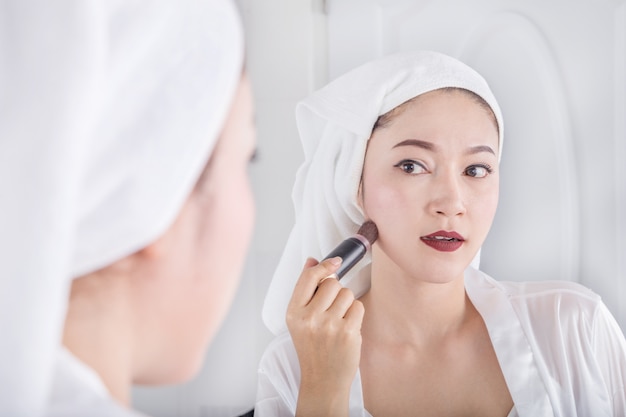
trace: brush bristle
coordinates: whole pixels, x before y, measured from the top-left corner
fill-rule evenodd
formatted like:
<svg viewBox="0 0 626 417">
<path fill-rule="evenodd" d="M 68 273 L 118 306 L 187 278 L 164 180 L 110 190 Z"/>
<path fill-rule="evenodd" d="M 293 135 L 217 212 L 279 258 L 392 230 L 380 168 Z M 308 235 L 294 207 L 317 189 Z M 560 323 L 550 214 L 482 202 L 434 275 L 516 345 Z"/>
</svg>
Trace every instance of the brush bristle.
<svg viewBox="0 0 626 417">
<path fill-rule="evenodd" d="M 378 236 L 378 231 L 377 227 L 373 221 L 369 220 L 362 224 L 357 233 L 362 236 L 369 241 L 370 244 L 372 244 L 377 240 Z"/>
</svg>

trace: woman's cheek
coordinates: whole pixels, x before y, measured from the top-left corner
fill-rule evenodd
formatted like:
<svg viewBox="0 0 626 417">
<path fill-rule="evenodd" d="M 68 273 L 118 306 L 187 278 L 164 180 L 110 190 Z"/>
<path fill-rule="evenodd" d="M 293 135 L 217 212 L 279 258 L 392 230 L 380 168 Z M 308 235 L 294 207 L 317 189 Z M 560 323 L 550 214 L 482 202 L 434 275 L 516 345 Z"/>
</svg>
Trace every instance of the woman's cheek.
<svg viewBox="0 0 626 417">
<path fill-rule="evenodd" d="M 476 231 L 483 235 L 483 239 L 486 237 L 492 225 L 497 210 L 499 189 L 496 186 L 475 195 L 468 207 L 468 211 L 471 211 L 473 221 L 475 225 Z"/>
<path fill-rule="evenodd" d="M 379 184 L 373 184 L 373 186 L 367 188 L 367 192 L 364 193 L 364 210 L 366 217 L 377 223 L 390 220 L 401 213 L 403 207 L 405 206 L 403 194 L 396 188 Z"/>
</svg>

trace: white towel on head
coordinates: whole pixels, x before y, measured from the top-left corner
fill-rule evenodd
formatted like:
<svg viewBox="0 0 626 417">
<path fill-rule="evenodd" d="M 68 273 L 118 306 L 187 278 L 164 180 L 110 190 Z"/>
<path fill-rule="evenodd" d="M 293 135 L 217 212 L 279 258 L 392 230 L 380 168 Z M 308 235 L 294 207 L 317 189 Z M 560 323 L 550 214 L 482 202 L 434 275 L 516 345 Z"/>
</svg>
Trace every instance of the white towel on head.
<svg viewBox="0 0 626 417">
<path fill-rule="evenodd" d="M 424 93 L 446 87 L 455 87 L 469 90 L 479 95 L 490 105 L 497 119 L 499 130 L 499 153 L 502 151 L 503 126 L 501 112 L 495 99 L 485 80 L 477 72 L 454 58 L 432 51 L 419 51 L 396 54 L 365 64 L 340 77 L 298 104 L 296 114 L 299 131 L 304 150 L 305 160 L 297 174 L 293 192 L 296 221 L 267 293 L 263 309 L 263 321 L 275 335 L 286 329 L 285 320 L 286 309 L 294 287 L 307 257 L 322 258 L 344 239 L 355 233 L 365 220 L 364 216 L 356 201 L 366 148 L 373 126 L 378 117 L 410 99 Z M 366 292 L 370 284 L 370 258 L 368 253 L 342 280 L 343 285 L 352 289 L 357 297 Z M 471 265 L 478 267 L 479 255 Z"/>
<path fill-rule="evenodd" d="M 175 218 L 206 163 L 221 130 L 240 78 L 243 59 L 243 34 L 237 11 L 231 0 L 131 1 L 68 0 L 63 2 L 10 0 L 1 3 L 0 26 L 0 217 L 0 416 L 39 416 L 45 404 L 60 341 L 71 279 L 106 266 L 144 247 L 164 232 Z"/>
</svg>

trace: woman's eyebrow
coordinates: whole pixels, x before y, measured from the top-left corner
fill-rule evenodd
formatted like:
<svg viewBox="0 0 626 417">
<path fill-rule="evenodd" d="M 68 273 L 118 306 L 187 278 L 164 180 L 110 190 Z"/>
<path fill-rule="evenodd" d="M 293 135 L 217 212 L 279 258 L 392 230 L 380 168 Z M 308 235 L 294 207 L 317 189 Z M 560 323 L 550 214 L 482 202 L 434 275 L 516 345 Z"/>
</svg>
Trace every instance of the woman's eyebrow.
<svg viewBox="0 0 626 417">
<path fill-rule="evenodd" d="M 415 139 L 407 139 L 400 142 L 392 147 L 395 148 L 405 146 L 413 146 L 421 148 L 430 151 L 437 152 L 437 146 L 431 142 Z M 493 149 L 486 145 L 478 145 L 470 147 L 467 151 L 466 154 L 470 155 L 485 152 L 490 153 L 496 155 Z"/>
<path fill-rule="evenodd" d="M 400 142 L 393 146 L 393 148 L 395 148 L 403 146 L 414 146 L 430 151 L 435 151 L 437 147 L 433 143 L 421 140 L 415 139 L 407 139 L 401 142 Z"/>
<path fill-rule="evenodd" d="M 496 155 L 494 151 L 491 147 L 484 145 L 480 145 L 476 146 L 470 147 L 466 153 L 469 155 L 484 152 L 490 153 L 494 155 Z"/>
</svg>

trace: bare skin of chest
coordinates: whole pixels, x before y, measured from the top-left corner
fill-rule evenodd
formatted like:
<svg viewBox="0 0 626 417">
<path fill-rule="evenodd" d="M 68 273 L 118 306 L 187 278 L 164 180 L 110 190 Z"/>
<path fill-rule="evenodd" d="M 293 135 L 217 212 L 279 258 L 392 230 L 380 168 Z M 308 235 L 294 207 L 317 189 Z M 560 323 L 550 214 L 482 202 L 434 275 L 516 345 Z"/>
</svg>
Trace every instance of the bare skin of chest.
<svg viewBox="0 0 626 417">
<path fill-rule="evenodd" d="M 422 347 L 391 345 L 364 339 L 360 368 L 362 379 L 365 407 L 375 417 L 431 416 L 446 417 L 482 416 L 506 417 L 513 406 L 512 400 L 485 328 L 480 332 L 458 338 L 453 338 L 445 342 Z"/>
</svg>

